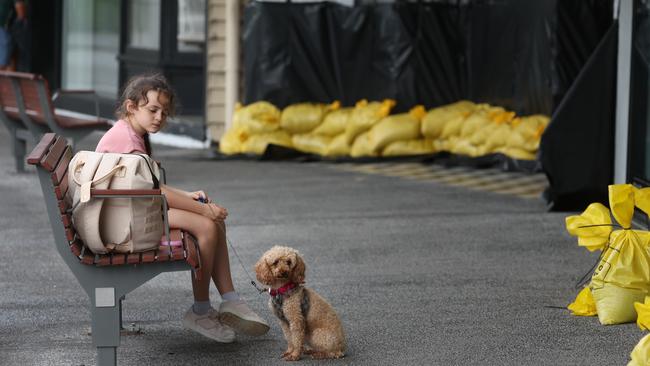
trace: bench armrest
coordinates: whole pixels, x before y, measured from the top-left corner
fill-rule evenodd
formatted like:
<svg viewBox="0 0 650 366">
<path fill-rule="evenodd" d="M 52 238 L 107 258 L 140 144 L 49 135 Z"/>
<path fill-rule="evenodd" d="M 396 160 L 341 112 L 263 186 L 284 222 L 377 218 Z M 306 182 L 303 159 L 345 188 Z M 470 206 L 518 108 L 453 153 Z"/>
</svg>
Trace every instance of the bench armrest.
<svg viewBox="0 0 650 366">
<path fill-rule="evenodd" d="M 163 204 L 163 217 L 165 234 L 168 242 L 171 242 L 169 224 L 167 210 L 168 212 L 168 204 L 165 196 L 160 189 L 143 189 L 139 190 L 119 189 L 91 189 L 91 197 L 100 198 L 145 198 L 160 197 Z"/>
<path fill-rule="evenodd" d="M 89 89 L 57 89 L 52 96 L 52 102 L 54 102 L 60 95 L 65 94 L 90 94 L 93 96 L 95 107 L 95 115 L 98 119 L 100 118 L 99 101 L 99 97 L 95 90 Z"/>
</svg>

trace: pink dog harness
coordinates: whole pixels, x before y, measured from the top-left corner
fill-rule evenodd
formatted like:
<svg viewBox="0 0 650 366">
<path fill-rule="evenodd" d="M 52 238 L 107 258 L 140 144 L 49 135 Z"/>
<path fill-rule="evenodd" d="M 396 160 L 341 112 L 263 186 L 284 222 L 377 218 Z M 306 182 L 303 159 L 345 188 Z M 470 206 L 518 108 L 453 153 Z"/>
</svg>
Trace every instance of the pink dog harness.
<svg viewBox="0 0 650 366">
<path fill-rule="evenodd" d="M 288 283 L 277 289 L 275 289 L 269 288 L 269 293 L 272 297 L 281 296 L 288 293 L 297 286 L 297 284 L 293 282 L 288 282 Z"/>
</svg>

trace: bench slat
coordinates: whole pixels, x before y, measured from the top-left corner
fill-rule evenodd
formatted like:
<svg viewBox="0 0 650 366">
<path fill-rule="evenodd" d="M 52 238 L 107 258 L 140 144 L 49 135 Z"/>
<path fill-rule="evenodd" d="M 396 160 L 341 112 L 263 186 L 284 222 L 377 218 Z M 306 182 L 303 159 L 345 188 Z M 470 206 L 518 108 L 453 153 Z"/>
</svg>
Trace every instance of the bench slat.
<svg viewBox="0 0 650 366">
<path fill-rule="evenodd" d="M 58 162 L 65 151 L 67 142 L 65 138 L 58 136 L 55 142 L 51 145 L 50 149 L 46 154 L 40 161 L 40 165 L 48 171 L 52 172 L 57 165 Z"/>
<path fill-rule="evenodd" d="M 127 263 L 130 264 L 135 264 L 140 263 L 140 253 L 132 253 L 127 255 Z"/>
<path fill-rule="evenodd" d="M 123 254 L 113 254 L 112 261 L 112 265 L 121 265 L 126 263 L 126 256 Z"/>
<path fill-rule="evenodd" d="M 150 250 L 152 251 L 149 251 L 141 253 L 141 259 L 143 263 L 150 263 L 155 261 L 156 251 L 154 250 Z"/>
<path fill-rule="evenodd" d="M 27 160 L 28 164 L 33 165 L 39 164 L 42 159 L 49 150 L 50 145 L 53 143 L 57 135 L 53 133 L 45 133 L 39 142 L 29 155 L 28 154 Z"/>
<path fill-rule="evenodd" d="M 58 200 L 60 200 L 64 199 L 68 189 L 68 173 L 66 172 L 64 176 L 61 179 L 60 184 L 55 187 L 55 193 Z"/>
<path fill-rule="evenodd" d="M 68 242 L 72 242 L 75 238 L 75 231 L 73 227 L 70 227 L 65 229 L 66 237 L 68 241 Z"/>
<path fill-rule="evenodd" d="M 73 254 L 78 257 L 81 255 L 83 246 L 81 242 L 78 240 L 76 240 L 70 243 L 70 248 Z"/>
<path fill-rule="evenodd" d="M 61 217 L 63 224 L 65 228 L 70 228 L 72 225 L 72 219 L 70 215 L 68 214 L 62 214 Z"/>
<path fill-rule="evenodd" d="M 68 165 L 72 158 L 72 152 L 71 147 L 67 146 L 61 158 L 57 164 L 56 168 L 52 171 L 51 177 L 52 181 L 55 186 L 59 185 L 62 181 L 62 178 L 67 174 Z"/>
</svg>

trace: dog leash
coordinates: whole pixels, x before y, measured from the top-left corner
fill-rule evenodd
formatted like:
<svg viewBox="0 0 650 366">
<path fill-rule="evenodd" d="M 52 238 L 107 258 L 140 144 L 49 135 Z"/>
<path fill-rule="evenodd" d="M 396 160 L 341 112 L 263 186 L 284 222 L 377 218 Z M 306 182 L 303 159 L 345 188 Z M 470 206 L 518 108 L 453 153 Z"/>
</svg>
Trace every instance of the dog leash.
<svg viewBox="0 0 650 366">
<path fill-rule="evenodd" d="M 261 294 L 268 291 L 268 289 L 262 288 L 260 287 L 247 270 L 242 261 L 235 248 L 232 244 L 228 237 L 226 235 L 226 240 L 228 244 L 237 258 L 239 263 L 244 271 L 248 277 L 252 286 L 257 290 L 259 294 Z M 208 199 L 200 196 L 198 199 L 199 202 L 204 203 L 209 203 Z M 214 216 L 216 216 L 212 207 L 208 205 L 208 207 Z M 223 225 L 225 226 L 225 222 L 222 220 Z M 225 233 L 225 227 L 222 227 L 223 228 Z"/>
<path fill-rule="evenodd" d="M 260 294 L 264 293 L 269 291 L 267 290 L 269 289 L 261 288 L 246 269 L 241 258 L 238 254 L 235 248 L 232 244 L 230 240 L 226 237 L 227 242 L 231 248 L 233 252 L 237 258 L 242 268 L 248 277 L 252 286 L 257 290 L 259 294 Z"/>
</svg>

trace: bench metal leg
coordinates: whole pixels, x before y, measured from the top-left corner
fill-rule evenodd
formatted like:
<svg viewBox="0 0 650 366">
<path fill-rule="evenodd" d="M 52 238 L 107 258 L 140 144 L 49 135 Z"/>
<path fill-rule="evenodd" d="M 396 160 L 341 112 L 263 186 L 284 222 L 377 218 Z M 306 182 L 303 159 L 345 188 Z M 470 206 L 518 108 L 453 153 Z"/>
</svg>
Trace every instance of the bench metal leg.
<svg viewBox="0 0 650 366">
<path fill-rule="evenodd" d="M 13 144 L 16 169 L 17 172 L 21 173 L 25 172 L 24 164 L 26 152 L 26 141 L 18 139 L 19 138 L 14 138 Z"/>
<path fill-rule="evenodd" d="M 113 366 L 117 365 L 116 354 L 116 347 L 97 347 L 97 366 L 106 366 L 108 365 Z"/>
<path fill-rule="evenodd" d="M 115 302 L 115 294 L 112 288 L 96 288 L 97 292 L 91 309 L 91 321 L 93 345 L 97 346 L 97 365 L 116 365 L 116 350 L 120 342 L 120 334 L 121 302 L 119 298 Z"/>
</svg>

